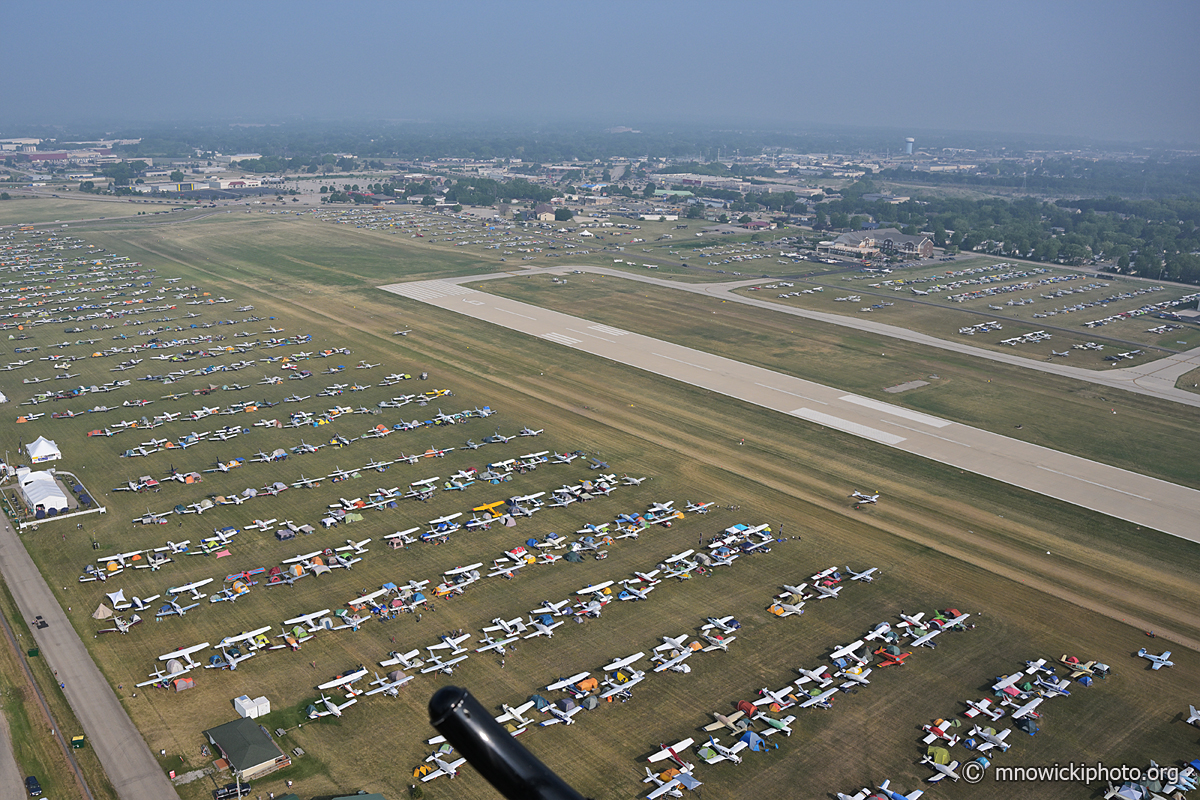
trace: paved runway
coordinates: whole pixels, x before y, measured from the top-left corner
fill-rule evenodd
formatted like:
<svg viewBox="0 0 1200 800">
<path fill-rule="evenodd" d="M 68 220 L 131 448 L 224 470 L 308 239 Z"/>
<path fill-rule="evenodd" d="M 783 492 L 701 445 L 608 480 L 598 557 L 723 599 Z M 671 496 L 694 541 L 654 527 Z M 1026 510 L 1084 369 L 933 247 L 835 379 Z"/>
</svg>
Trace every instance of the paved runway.
<svg viewBox="0 0 1200 800">
<path fill-rule="evenodd" d="M 10 589 L 22 616 L 28 623 L 40 614 L 48 624 L 44 630 L 31 627 L 35 641 L 48 665 L 57 672 L 68 701 L 121 800 L 166 800 L 179 796 L 87 651 L 9 522 L 0 514 L 0 574 Z M 53 522 L 43 526 L 40 532 L 26 532 L 24 536 L 58 536 Z"/>
<path fill-rule="evenodd" d="M 804 318 L 912 342 L 1037 371 L 1049 373 L 1200 408 L 1200 395 L 1175 388 L 1175 382 L 1181 375 L 1200 367 L 1200 348 L 1140 364 L 1103 370 L 1091 370 L 1072 366 L 1062 361 L 1041 361 L 1013 353 L 1000 352 L 974 346 L 962 341 L 940 338 L 860 316 L 852 316 L 810 310 L 777 302 L 735 294 L 734 289 L 771 282 L 762 278 L 716 283 L 688 283 L 607 268 L 559 266 L 534 269 L 522 274 L 566 274 L 575 269 L 713 297 Z M 477 276 L 473 279 L 455 279 L 455 283 L 511 276 L 506 274 Z"/>
<path fill-rule="evenodd" d="M 380 287 L 390 292 L 719 393 L 914 454 L 1193 541 L 1200 541 L 1200 530 L 1195 521 L 1200 510 L 1199 491 L 846 392 L 729 359 L 572 316 L 469 289 L 459 284 L 478 279 L 469 277 L 447 281 L 426 281 Z"/>
</svg>

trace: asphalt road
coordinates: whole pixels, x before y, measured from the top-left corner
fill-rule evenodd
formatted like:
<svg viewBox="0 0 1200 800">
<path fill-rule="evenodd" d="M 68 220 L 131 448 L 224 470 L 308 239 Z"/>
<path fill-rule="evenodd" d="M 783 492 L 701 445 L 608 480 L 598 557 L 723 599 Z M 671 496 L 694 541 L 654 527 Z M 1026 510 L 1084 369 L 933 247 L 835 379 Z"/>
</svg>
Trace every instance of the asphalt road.
<svg viewBox="0 0 1200 800">
<path fill-rule="evenodd" d="M 474 290 L 459 285 L 479 278 L 466 277 L 447 281 L 429 281 L 383 286 L 384 290 L 416 300 L 719 393 L 984 476 L 1193 541 L 1200 541 L 1200 531 L 1194 522 L 1200 507 L 1199 491 L 946 420 L 715 355 Z"/>
<path fill-rule="evenodd" d="M 56 671 L 68 701 L 121 800 L 165 800 L 179 796 L 90 656 L 8 520 L 0 514 L 0 575 L 8 586 L 24 619 L 30 623 L 40 614 L 48 625 L 43 630 L 30 625 L 34 639 L 48 665 Z M 24 536 L 57 536 L 60 529 L 51 521 L 38 532 L 27 532 Z M 13 796 L 5 790 L 0 790 L 0 796 Z"/>
</svg>

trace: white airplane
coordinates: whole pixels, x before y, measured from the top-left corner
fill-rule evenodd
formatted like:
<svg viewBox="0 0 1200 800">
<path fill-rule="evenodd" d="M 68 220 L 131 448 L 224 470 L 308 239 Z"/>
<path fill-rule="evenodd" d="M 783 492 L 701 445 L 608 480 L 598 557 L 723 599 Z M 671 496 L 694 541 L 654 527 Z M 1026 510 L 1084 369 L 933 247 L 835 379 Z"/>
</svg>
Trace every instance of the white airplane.
<svg viewBox="0 0 1200 800">
<path fill-rule="evenodd" d="M 1198 712 L 1195 706 L 1189 704 L 1189 715 L 1186 721 L 1188 723 L 1200 727 L 1200 712 Z"/>
<path fill-rule="evenodd" d="M 713 764 L 726 760 L 739 765 L 743 759 L 737 754 L 748 747 L 748 743 L 741 741 L 737 742 L 731 747 L 726 747 L 717 740 L 711 734 L 707 747 L 715 754 L 707 758 L 704 757 L 704 747 L 702 746 L 699 753 L 705 762 L 709 764 Z"/>
<path fill-rule="evenodd" d="M 975 748 L 983 752 L 998 747 L 1002 752 L 1006 752 L 1011 745 L 1005 741 L 1012 729 L 1009 727 L 998 733 L 991 728 L 981 728 L 976 724 L 972 729 L 969 735 L 974 737 L 978 737 L 982 740 Z"/>
<path fill-rule="evenodd" d="M 1064 696 L 1069 696 L 1071 692 L 1067 689 L 1071 682 L 1065 679 L 1060 679 L 1056 676 L 1049 679 L 1039 675 L 1035 681 L 1041 692 L 1045 697 Z"/>
<path fill-rule="evenodd" d="M 177 595 L 185 593 L 191 593 L 193 599 L 199 600 L 205 598 L 206 594 L 199 592 L 200 588 L 208 584 L 213 582 L 214 578 L 207 578 L 195 582 L 172 588 L 168 588 L 168 594 L 173 595 Z"/>
<path fill-rule="evenodd" d="M 205 665 L 206 670 L 210 668 L 236 670 L 238 664 L 256 655 L 253 649 L 243 655 L 236 655 L 229 652 L 229 646 L 220 644 L 216 647 L 221 650 L 221 655 L 215 655 L 210 658 L 209 663 Z"/>
<path fill-rule="evenodd" d="M 347 545 L 335 549 L 339 552 L 341 552 L 353 550 L 354 554 L 361 555 L 367 553 L 368 551 L 365 547 L 365 545 L 373 541 L 369 538 L 356 542 L 350 539 L 346 539 Z"/>
<path fill-rule="evenodd" d="M 903 621 L 896 626 L 899 627 L 909 627 L 918 628 L 924 630 L 928 628 L 928 625 L 922 622 L 925 615 L 923 611 L 913 616 L 907 615 L 902 612 L 899 615 Z"/>
<path fill-rule="evenodd" d="M 545 687 L 547 691 L 556 691 L 562 689 L 568 689 L 587 678 L 591 672 L 583 672 L 567 678 L 560 679 Z"/>
<path fill-rule="evenodd" d="M 532 610 L 530 614 L 537 615 L 562 616 L 568 613 L 568 608 L 570 605 L 571 600 L 566 600 L 555 603 L 544 600 L 542 607 Z"/>
<path fill-rule="evenodd" d="M 321 717 L 332 715 L 336 717 L 341 717 L 344 710 L 357 702 L 357 697 L 352 697 L 340 705 L 322 694 L 319 702 L 323 706 L 323 710 L 314 705 L 309 708 L 309 719 L 315 719 Z"/>
<path fill-rule="evenodd" d="M 670 780 L 664 781 L 659 777 L 646 768 L 647 778 L 643 779 L 643 783 L 655 783 L 657 787 L 647 795 L 647 800 L 656 800 L 661 796 L 682 797 L 682 789 L 694 790 L 703 784 L 688 771 L 678 771 Z"/>
<path fill-rule="evenodd" d="M 271 518 L 273 519 L 265 520 L 256 519 L 250 524 L 246 525 L 246 529 L 257 529 L 265 532 L 271 529 L 271 526 L 278 522 L 278 518 Z"/>
<path fill-rule="evenodd" d="M 818 684 L 821 688 L 825 688 L 833 683 L 833 677 L 828 672 L 829 668 L 823 665 L 815 671 L 802 668 L 797 669 L 801 673 L 801 677 L 795 681 L 797 686 L 801 686 L 806 683 L 811 682 Z"/>
<path fill-rule="evenodd" d="M 308 631 L 315 632 L 322 630 L 322 627 L 318 621 L 330 613 L 328 608 L 322 610 L 303 615 L 284 621 L 284 626 L 291 626 L 300 625 L 305 627 Z"/>
<path fill-rule="evenodd" d="M 1011 714 L 1012 719 L 1017 720 L 1029 716 L 1040 716 L 1035 710 L 1042 702 L 1044 698 L 1038 697 L 1027 702 L 1020 706 L 1016 706 L 1013 702 L 1001 701 L 1006 705 L 1014 709 Z"/>
<path fill-rule="evenodd" d="M 375 679 L 369 684 L 376 687 L 364 693 L 365 696 L 371 696 L 382 693 L 393 697 L 398 696 L 398 689 L 413 679 L 414 676 L 406 675 L 393 681 L 388 677 L 380 678 L 376 672 Z"/>
<path fill-rule="evenodd" d="M 209 647 L 209 643 L 205 642 L 187 648 L 183 648 L 160 655 L 157 660 L 168 662 L 168 668 L 171 674 L 181 674 L 195 668 L 201 665 L 190 657 L 193 654 L 199 652 Z M 178 666 L 182 669 L 174 669 L 169 662 L 176 661 Z M 179 659 L 182 659 L 182 664 L 178 664 Z"/>
<path fill-rule="evenodd" d="M 1144 647 L 1137 652 L 1138 657 L 1144 658 L 1151 662 L 1151 670 L 1157 670 L 1164 666 L 1169 667 L 1175 665 L 1168 659 L 1171 655 L 1171 651 L 1165 651 L 1160 655 L 1156 655 L 1148 652 Z"/>
<path fill-rule="evenodd" d="M 869 685 L 868 677 L 872 671 L 870 668 L 865 668 L 858 674 L 847 671 L 840 671 L 835 673 L 835 677 L 842 677 L 848 679 L 842 688 L 845 688 L 855 684 L 860 685 Z"/>
<path fill-rule="evenodd" d="M 923 646 L 930 647 L 931 649 L 937 646 L 931 641 L 943 632 L 943 629 L 936 628 L 915 639 L 911 642 L 911 646 Z"/>
<path fill-rule="evenodd" d="M 341 687 L 345 687 L 348 696 L 352 697 L 362 693 L 362 690 L 354 690 L 352 684 L 366 676 L 369 672 L 365 667 L 359 666 L 358 668 L 316 687 L 321 691 L 329 690 Z"/>
<path fill-rule="evenodd" d="M 574 723 L 573 717 L 582 710 L 582 706 L 576 706 L 567 711 L 563 711 L 558 706 L 551 704 L 544 710 L 553 717 L 538 724 L 543 727 L 561 723 L 569 725 Z"/>
<path fill-rule="evenodd" d="M 648 762 L 652 763 L 656 763 L 663 760 L 669 760 L 676 764 L 683 772 L 691 772 L 695 767 L 683 760 L 681 754 L 694 743 L 693 739 L 689 737 L 673 745 L 661 745 L 661 749 L 647 758 Z"/>
<path fill-rule="evenodd" d="M 382 537 L 391 542 L 399 541 L 408 544 L 414 543 L 417 539 L 412 535 L 421 529 L 418 527 L 414 527 L 403 531 L 399 531 Z"/>
<path fill-rule="evenodd" d="M 848 657 L 863 665 L 867 664 L 867 660 L 858 655 L 857 651 L 864 645 L 864 641 L 860 639 L 853 642 L 847 645 L 836 648 L 830 655 L 831 660 Z"/>
<path fill-rule="evenodd" d="M 828 701 L 833 695 L 837 693 L 838 689 L 834 687 L 825 690 L 819 694 L 811 696 L 807 699 L 799 704 L 799 708 L 806 708 L 814 706 L 821 706 L 826 708 L 830 707 Z"/>
<path fill-rule="evenodd" d="M 764 722 L 768 727 L 761 732 L 764 737 L 779 732 L 784 732 L 786 736 L 790 737 L 792 730 L 790 725 L 797 717 L 790 715 L 782 719 L 777 719 L 769 716 L 763 712 L 758 712 L 753 717 L 754 720 L 758 720 Z"/>
<path fill-rule="evenodd" d="M 943 720 L 939 719 L 933 724 L 922 725 L 922 730 L 926 731 L 928 735 L 923 738 L 925 744 L 930 745 L 940 740 L 944 740 L 948 747 L 952 747 L 961 740 L 961 737 L 950 732 L 950 727 L 951 723 L 956 723 L 956 720 Z"/>
<path fill-rule="evenodd" d="M 122 634 L 126 634 L 136 625 L 142 622 L 142 618 L 135 614 L 127 621 L 118 616 L 113 616 L 113 621 L 114 627 L 97 631 L 97 633 L 105 633 L 118 632 Z"/>
<path fill-rule="evenodd" d="M 880 496 L 878 493 L 873 495 L 865 494 L 858 491 L 855 491 L 849 496 L 856 499 L 859 503 L 868 504 L 876 504 Z"/>
<path fill-rule="evenodd" d="M 732 636 L 725 637 L 718 634 L 701 633 L 701 637 L 710 644 L 702 649 L 705 652 L 711 652 L 718 649 L 724 652 L 728 652 L 728 646 L 738 637 Z"/>
<path fill-rule="evenodd" d="M 872 629 L 864 638 L 867 641 L 874 641 L 882 639 L 888 635 L 891 631 L 891 625 L 887 622 L 881 622 Z"/>
<path fill-rule="evenodd" d="M 502 632 L 506 635 L 519 634 L 527 630 L 527 626 L 519 616 L 510 620 L 505 620 L 501 618 L 496 618 L 492 620 L 495 624 L 482 629 L 485 633 Z"/>
<path fill-rule="evenodd" d="M 506 646 L 520 638 L 516 635 L 505 639 L 497 640 L 488 635 L 483 638 L 484 646 L 476 649 L 477 653 L 491 651 L 495 651 L 503 656 L 506 652 Z"/>
<path fill-rule="evenodd" d="M 621 582 L 625 592 L 630 596 L 637 600 L 644 600 L 648 599 L 648 593 L 655 588 L 655 584 L 648 585 L 643 589 L 636 588 L 633 584 L 640 582 L 640 579 L 634 579 L 632 580 L 626 580 Z"/>
<path fill-rule="evenodd" d="M 524 426 L 518 434 L 518 436 L 525 437 L 535 437 L 543 433 L 544 429 L 538 429 L 534 430 Z"/>
<path fill-rule="evenodd" d="M 935 774 L 927 780 L 930 782 L 938 782 L 947 777 L 951 777 L 956 783 L 960 777 L 955 771 L 960 763 L 957 760 L 951 761 L 947 764 L 940 763 L 931 756 L 925 755 L 919 763 L 928 765 L 935 770 Z"/>
<path fill-rule="evenodd" d="M 738 629 L 741 625 L 731 624 L 736 622 L 735 618 L 731 615 L 719 618 L 710 617 L 706 618 L 706 624 L 702 626 L 701 630 L 710 630 L 714 628 L 718 629 L 723 633 L 731 633 Z"/>
<path fill-rule="evenodd" d="M 524 717 L 524 714 L 534 707 L 535 703 L 531 700 L 514 708 L 506 704 L 502 704 L 503 713 L 494 719 L 500 723 L 511 721 L 522 727 L 532 724 L 535 720 Z"/>
<path fill-rule="evenodd" d="M 851 580 L 858 581 L 873 582 L 875 575 L 879 569 L 874 566 L 860 573 L 855 573 L 848 565 L 846 568 L 851 577 Z"/>
<path fill-rule="evenodd" d="M 450 655 L 458 655 L 467 652 L 466 648 L 459 647 L 462 643 L 472 638 L 472 634 L 465 633 L 460 636 L 454 637 L 445 636 L 439 643 L 425 648 L 432 654 L 434 650 L 446 649 L 450 650 Z"/>
<path fill-rule="evenodd" d="M 968 717 L 973 718 L 981 714 L 996 722 L 1004 716 L 1005 712 L 1002 707 L 992 705 L 991 698 L 984 698 L 978 701 L 967 701 L 968 710 L 963 713 Z"/>
<path fill-rule="evenodd" d="M 461 655 L 456 658 L 443 662 L 438 656 L 434 656 L 430 661 L 428 666 L 426 666 L 419 671 L 423 674 L 438 671 L 448 674 L 452 674 L 455 665 L 467 659 L 468 655 Z"/>
<path fill-rule="evenodd" d="M 687 513 L 707 514 L 709 511 L 715 504 L 714 502 L 696 503 L 689 502 L 686 507 Z"/>
<path fill-rule="evenodd" d="M 656 673 L 670 670 L 686 674 L 691 672 L 690 666 L 684 663 L 694 652 L 692 649 L 685 649 L 668 659 L 662 654 L 654 656 L 652 660 L 660 661 L 654 669 Z"/>
<path fill-rule="evenodd" d="M 1019 682 L 1026 677 L 1024 672 L 1017 672 L 999 680 L 993 684 L 992 689 L 995 692 L 1002 692 L 1011 687 L 1013 687 Z"/>
<path fill-rule="evenodd" d="M 139 556 L 145 552 L 145 550 L 137 550 L 99 558 L 96 560 L 102 564 L 107 565 L 113 562 L 117 563 L 123 568 L 127 566 L 127 562 L 131 563 L 135 556 Z"/>
<path fill-rule="evenodd" d="M 773 691 L 765 687 L 760 690 L 760 699 L 753 701 L 754 706 L 775 704 L 782 710 L 786 709 L 796 704 L 796 698 L 789 692 L 790 686 L 777 691 Z"/>
<path fill-rule="evenodd" d="M 271 631 L 271 626 L 266 626 L 261 628 L 225 638 L 215 646 L 219 648 L 231 647 L 236 645 L 240 642 L 244 642 L 252 650 L 260 649 L 262 645 L 255 642 L 255 639 Z"/>
<path fill-rule="evenodd" d="M 419 656 L 419 650 L 414 649 L 406 653 L 392 652 L 390 659 L 380 662 L 381 667 L 400 665 L 407 669 L 414 669 L 423 666 L 424 662 Z"/>
</svg>

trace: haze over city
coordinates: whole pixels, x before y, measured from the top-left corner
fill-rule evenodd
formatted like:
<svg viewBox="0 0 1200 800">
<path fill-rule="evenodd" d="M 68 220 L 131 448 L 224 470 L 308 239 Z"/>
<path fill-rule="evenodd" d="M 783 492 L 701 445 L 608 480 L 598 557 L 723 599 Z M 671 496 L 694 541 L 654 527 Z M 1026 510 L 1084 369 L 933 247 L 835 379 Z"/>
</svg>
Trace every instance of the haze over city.
<svg viewBox="0 0 1200 800">
<path fill-rule="evenodd" d="M 573 121 L 601 126 L 683 123 L 742 127 L 853 126 L 1069 135 L 1096 139 L 1195 144 L 1200 118 L 1194 83 L 1200 64 L 1192 39 L 1200 14 L 1192 2 L 1049 4 L 1029 2 L 970 4 L 944 2 L 827 4 L 762 2 L 747 5 L 700 2 L 569 4 L 547 2 L 436 4 L 365 2 L 335 8 L 321 3 L 88 3 L 24 4 L 6 11 L 8 40 L 0 55 L 0 67 L 9 78 L 0 125 L 225 120 L 268 123 L 286 119 L 411 120 L 437 122 L 504 120 L 532 126 Z"/>
</svg>

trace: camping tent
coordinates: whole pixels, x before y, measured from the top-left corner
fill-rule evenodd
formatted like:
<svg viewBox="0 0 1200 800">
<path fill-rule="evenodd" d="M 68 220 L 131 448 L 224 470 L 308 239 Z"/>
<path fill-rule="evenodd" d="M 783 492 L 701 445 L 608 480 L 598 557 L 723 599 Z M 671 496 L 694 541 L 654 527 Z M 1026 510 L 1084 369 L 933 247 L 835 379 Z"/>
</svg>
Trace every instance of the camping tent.
<svg viewBox="0 0 1200 800">
<path fill-rule="evenodd" d="M 113 616 L 113 611 L 102 603 L 101 603 L 91 617 L 97 620 L 102 620 L 110 618 Z"/>
<path fill-rule="evenodd" d="M 25 447 L 32 464 L 41 463 L 54 460 L 61 458 L 61 454 L 54 441 L 46 439 L 45 437 L 40 437 Z"/>
</svg>

